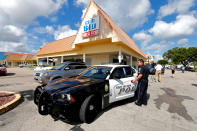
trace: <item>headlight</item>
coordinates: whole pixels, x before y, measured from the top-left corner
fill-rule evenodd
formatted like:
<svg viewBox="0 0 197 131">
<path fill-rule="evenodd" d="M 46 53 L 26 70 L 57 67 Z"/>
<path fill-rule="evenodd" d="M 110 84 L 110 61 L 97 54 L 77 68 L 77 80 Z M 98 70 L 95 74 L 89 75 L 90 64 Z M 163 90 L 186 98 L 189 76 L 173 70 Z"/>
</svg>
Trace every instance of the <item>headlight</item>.
<svg viewBox="0 0 197 131">
<path fill-rule="evenodd" d="M 48 76 L 50 74 L 47 72 L 42 75 L 44 76 Z"/>
<path fill-rule="evenodd" d="M 59 94 L 57 99 L 60 101 L 69 102 L 75 102 L 74 96 L 73 98 L 70 94 Z"/>
</svg>

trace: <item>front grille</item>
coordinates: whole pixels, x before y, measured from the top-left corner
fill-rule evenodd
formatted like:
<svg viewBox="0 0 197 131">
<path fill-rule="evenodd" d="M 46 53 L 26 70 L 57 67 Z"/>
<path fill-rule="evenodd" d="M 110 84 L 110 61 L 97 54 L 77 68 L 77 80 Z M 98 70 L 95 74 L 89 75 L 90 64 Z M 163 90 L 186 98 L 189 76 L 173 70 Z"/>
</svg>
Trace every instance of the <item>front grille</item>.
<svg viewBox="0 0 197 131">
<path fill-rule="evenodd" d="M 40 76 L 40 73 L 36 73 L 35 76 Z"/>
</svg>

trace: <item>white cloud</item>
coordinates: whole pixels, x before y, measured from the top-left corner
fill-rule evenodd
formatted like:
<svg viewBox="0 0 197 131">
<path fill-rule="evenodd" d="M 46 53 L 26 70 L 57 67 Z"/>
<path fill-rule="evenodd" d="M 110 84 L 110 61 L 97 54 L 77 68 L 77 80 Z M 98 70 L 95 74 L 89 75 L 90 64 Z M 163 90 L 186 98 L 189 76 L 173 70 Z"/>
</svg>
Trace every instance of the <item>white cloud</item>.
<svg viewBox="0 0 197 131">
<path fill-rule="evenodd" d="M 197 26 L 197 18 L 196 11 L 190 11 L 190 7 L 194 6 L 194 0 L 169 0 L 167 5 L 162 6 L 159 11 L 159 18 L 162 18 L 169 15 L 173 14 L 177 14 L 176 16 L 176 20 L 169 22 L 167 22 L 163 20 L 156 20 L 155 23 L 152 28 L 149 29 L 144 31 L 144 30 L 134 34 L 133 37 L 136 41 L 137 40 L 141 42 L 141 48 L 144 52 L 148 52 L 157 57 L 157 61 L 158 59 L 162 58 L 160 54 L 169 49 L 170 48 L 175 47 L 174 42 L 169 41 L 171 40 L 175 40 L 179 39 L 183 37 L 189 36 L 194 34 L 196 30 Z M 188 42 L 188 39 L 182 39 L 175 44 L 181 45 L 186 46 Z M 161 41 L 159 42 L 154 43 L 156 42 L 155 41 Z"/>
<path fill-rule="evenodd" d="M 17 36 L 21 36 L 24 35 L 24 30 L 21 29 L 15 26 L 11 25 L 7 25 L 3 27 L 5 28 L 3 29 L 8 30 L 6 31 Z"/>
<path fill-rule="evenodd" d="M 42 34 L 48 34 L 53 35 L 55 40 L 57 40 L 68 37 L 69 36 L 76 35 L 77 31 L 78 30 L 75 30 L 71 29 L 69 25 L 65 25 L 61 26 L 60 25 L 53 27 L 54 26 L 39 27 L 33 29 L 33 33 L 34 32 Z"/>
<path fill-rule="evenodd" d="M 5 13 L 8 17 L 11 23 L 24 24 L 28 24 L 28 23 L 33 21 L 37 16 L 44 16 L 46 17 L 51 14 L 56 12 L 59 9 L 66 3 L 67 3 L 67 0 L 30 0 L 6 0 L 6 3 L 5 0 L 0 0 L 0 7 L 1 11 Z"/>
<path fill-rule="evenodd" d="M 54 16 L 55 17 L 51 17 L 50 20 L 50 21 L 54 23 L 58 21 L 58 17 Z"/>
<path fill-rule="evenodd" d="M 159 20 L 155 22 L 154 26 L 148 30 L 146 31 L 142 31 L 133 35 L 133 37 L 135 40 L 139 40 L 142 44 L 142 45 L 146 45 L 147 44 L 153 40 L 160 40 L 165 41 L 172 40 L 180 38 L 184 36 L 188 36 L 193 34 L 194 33 L 197 26 L 197 19 L 194 15 L 190 14 L 186 15 L 178 15 L 175 21 L 168 23 L 164 21 Z"/>
<path fill-rule="evenodd" d="M 148 32 L 142 31 L 133 35 L 133 39 L 137 40 L 141 42 L 141 50 L 143 50 L 144 51 L 148 43 L 152 40 L 152 36 L 147 33 Z"/>
<path fill-rule="evenodd" d="M 26 34 L 24 30 L 24 29 L 11 25 L 6 25 L 2 27 L 0 27 L 0 41 L 7 41 L 16 42 L 20 42 L 21 40 L 22 38 L 23 40 Z"/>
<path fill-rule="evenodd" d="M 160 54 L 156 54 L 155 56 L 154 54 L 154 61 L 157 62 L 158 60 L 162 60 L 163 58 Z"/>
<path fill-rule="evenodd" d="M 196 18 L 192 15 L 178 15 L 175 22 L 168 23 L 164 21 L 156 21 L 153 27 L 148 31 L 154 35 L 152 36 L 158 39 L 166 40 L 178 38 L 183 37 L 181 36 L 185 36 L 192 35 L 195 31 L 196 26 L 197 28 L 197 18 Z"/>
<path fill-rule="evenodd" d="M 33 53 L 33 55 L 36 51 L 28 46 L 28 45 L 24 43 L 26 42 L 12 42 L 4 41 L 0 41 L 0 50 L 6 52 L 12 52 L 27 53 Z"/>
<path fill-rule="evenodd" d="M 33 39 L 38 40 L 38 37 L 36 36 L 32 36 Z"/>
<path fill-rule="evenodd" d="M 178 42 L 179 45 L 183 45 L 185 48 L 187 44 L 188 44 L 189 40 L 185 38 L 184 39 L 180 39 Z"/>
<path fill-rule="evenodd" d="M 36 21 L 34 21 L 38 16 L 42 16 L 47 17 L 56 12 L 64 5 L 67 3 L 67 0 L 5 0 L 0 0 L 0 50 L 3 51 L 24 52 L 28 53 L 31 52 L 35 52 L 31 49 L 32 47 L 33 46 L 27 44 L 28 40 L 27 39 L 27 35 L 26 30 L 29 24 L 31 24 Z"/>
<path fill-rule="evenodd" d="M 54 29 L 53 26 L 46 26 L 45 28 L 47 33 L 52 34 L 54 33 Z"/>
<path fill-rule="evenodd" d="M 109 14 L 109 16 L 111 16 L 113 20 L 115 20 L 124 30 L 129 31 L 143 25 L 147 20 L 148 15 L 149 15 L 154 12 L 151 8 L 151 4 L 149 0 L 124 0 L 124 2 L 120 0 L 104 0 L 106 1 L 100 0 L 95 0 L 97 4 L 101 6 L 101 8 Z M 78 5 L 84 5 L 84 7 L 87 7 L 87 5 L 89 2 L 89 0 L 77 0 L 74 2 Z"/>
<path fill-rule="evenodd" d="M 75 27 L 79 28 L 81 24 L 82 23 L 78 22 L 75 24 Z"/>
<path fill-rule="evenodd" d="M 150 51 L 154 54 L 158 54 L 161 53 L 166 50 L 170 47 L 172 43 L 170 42 L 164 41 L 159 42 L 161 43 L 155 43 L 151 45 L 147 45 L 145 48 L 145 51 L 151 52 Z"/>
<path fill-rule="evenodd" d="M 168 4 L 164 5 L 165 6 L 160 7 L 159 11 L 159 15 L 158 17 L 160 18 L 176 13 L 180 14 L 187 13 L 191 7 L 195 5 L 195 0 L 168 0 Z"/>
<path fill-rule="evenodd" d="M 78 7 L 79 6 L 82 4 L 85 6 L 87 6 L 89 4 L 90 0 L 76 0 L 75 3 Z"/>
<path fill-rule="evenodd" d="M 152 38 L 151 35 L 147 34 L 145 31 L 141 31 L 141 32 L 134 34 L 133 38 L 137 40 L 146 42 L 146 43 L 150 41 L 151 41 Z"/>
<path fill-rule="evenodd" d="M 82 10 L 82 14 L 81 19 L 82 20 L 87 10 L 87 8 L 85 8 Z"/>
<path fill-rule="evenodd" d="M 66 25 L 64 26 L 58 26 L 58 30 L 54 32 L 54 36 L 56 40 L 68 37 L 69 36 L 76 35 L 77 31 L 78 30 L 73 30 L 69 27 L 71 26 Z"/>
</svg>

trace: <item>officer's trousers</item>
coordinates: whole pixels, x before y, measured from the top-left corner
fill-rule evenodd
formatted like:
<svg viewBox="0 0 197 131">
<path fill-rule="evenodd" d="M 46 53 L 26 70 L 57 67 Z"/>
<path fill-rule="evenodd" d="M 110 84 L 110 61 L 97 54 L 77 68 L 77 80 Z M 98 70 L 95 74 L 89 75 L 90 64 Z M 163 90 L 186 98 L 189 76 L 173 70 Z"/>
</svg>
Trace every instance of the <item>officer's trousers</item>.
<svg viewBox="0 0 197 131">
<path fill-rule="evenodd" d="M 143 79 L 138 82 L 137 91 L 138 95 L 137 96 L 137 102 L 139 105 L 143 104 L 147 104 L 147 94 L 148 84 L 148 80 L 144 79 Z"/>
</svg>

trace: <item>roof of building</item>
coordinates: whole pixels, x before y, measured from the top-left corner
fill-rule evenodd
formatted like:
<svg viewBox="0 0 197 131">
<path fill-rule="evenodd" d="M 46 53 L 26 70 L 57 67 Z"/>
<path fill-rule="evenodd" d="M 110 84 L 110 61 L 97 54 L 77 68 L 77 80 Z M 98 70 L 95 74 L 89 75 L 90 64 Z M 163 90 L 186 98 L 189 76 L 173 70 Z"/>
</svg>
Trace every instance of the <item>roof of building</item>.
<svg viewBox="0 0 197 131">
<path fill-rule="evenodd" d="M 36 55 L 33 55 L 29 54 L 28 56 L 27 54 L 26 61 L 36 60 Z"/>
<path fill-rule="evenodd" d="M 12 54 L 13 55 L 8 55 L 8 58 L 7 56 L 6 61 L 23 61 L 24 57 L 24 55 Z"/>
<path fill-rule="evenodd" d="M 36 60 L 36 56 L 31 54 L 16 53 L 8 52 L 0 52 L 0 60 L 13 61 L 20 61 L 18 62 L 23 61 L 27 61 Z"/>
<path fill-rule="evenodd" d="M 94 5 L 98 10 L 98 11 L 100 14 L 104 19 L 111 30 L 114 30 L 117 35 L 119 39 L 119 40 L 132 49 L 143 57 L 145 57 L 143 53 L 140 50 L 132 39 L 117 25 L 107 14 L 92 0 L 91 1 L 85 14 L 84 16 L 85 18 L 86 13 L 87 13 L 89 8 L 91 4 L 95 4 Z M 38 56 L 41 55 L 53 54 L 62 52 L 69 51 L 73 50 L 72 45 L 76 37 L 76 35 L 75 35 L 63 39 L 48 43 L 38 51 L 36 55 Z"/>
<path fill-rule="evenodd" d="M 76 35 L 75 35 L 62 39 L 48 43 L 41 48 L 40 49 L 37 53 L 36 55 L 38 56 L 40 55 L 49 54 L 62 52 L 69 51 L 73 50 L 72 45 L 72 44 L 75 39 Z"/>
<path fill-rule="evenodd" d="M 145 57 L 143 53 L 141 51 L 137 46 L 133 40 L 129 37 L 127 33 L 120 28 L 120 26 L 113 21 L 110 16 L 109 17 L 105 11 L 103 11 L 93 0 L 90 2 L 94 2 L 93 3 L 98 9 L 100 14 L 103 15 L 104 19 L 106 19 L 106 22 L 111 29 L 114 30 L 118 37 L 120 41 L 121 41 L 128 46 L 138 53 L 142 56 Z"/>
<path fill-rule="evenodd" d="M 17 53 L 9 52 L 4 52 L 5 55 L 26 55 L 22 53 Z"/>
</svg>

